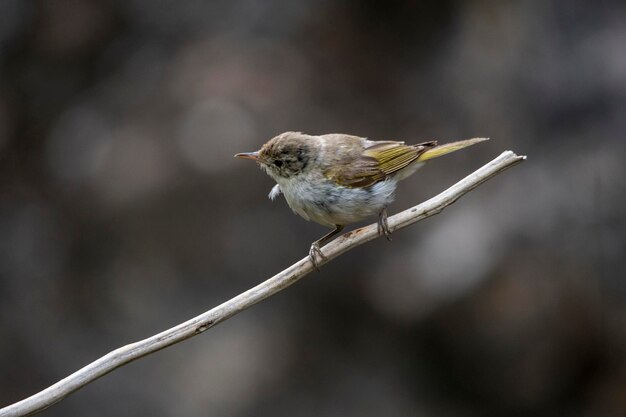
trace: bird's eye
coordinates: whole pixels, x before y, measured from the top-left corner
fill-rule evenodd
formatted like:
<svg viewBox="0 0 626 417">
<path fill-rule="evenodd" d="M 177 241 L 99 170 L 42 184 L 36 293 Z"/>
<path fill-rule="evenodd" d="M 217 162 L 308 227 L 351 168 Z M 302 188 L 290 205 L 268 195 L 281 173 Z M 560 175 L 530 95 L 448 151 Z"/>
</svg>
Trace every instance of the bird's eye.
<svg viewBox="0 0 626 417">
<path fill-rule="evenodd" d="M 283 161 L 281 160 L 275 160 L 274 163 L 275 166 L 280 167 L 283 165 Z"/>
</svg>

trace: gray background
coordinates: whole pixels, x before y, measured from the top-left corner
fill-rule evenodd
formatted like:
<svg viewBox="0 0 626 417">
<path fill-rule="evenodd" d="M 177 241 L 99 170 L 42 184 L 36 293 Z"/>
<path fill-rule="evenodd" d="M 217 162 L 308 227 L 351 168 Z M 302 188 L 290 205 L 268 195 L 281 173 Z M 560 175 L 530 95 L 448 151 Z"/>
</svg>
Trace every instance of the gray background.
<svg viewBox="0 0 626 417">
<path fill-rule="evenodd" d="M 198 337 L 115 371 L 41 414 L 47 416 L 402 416 L 618 416 L 626 410 L 626 313 L 625 250 L 626 8 L 624 1 L 450 1 L 432 2 L 312 1 L 195 1 L 1 0 L 0 5 L 0 405 L 6 405 L 42 389 L 116 347 L 141 339 L 192 317 L 254 285 L 306 255 L 310 243 L 327 231 L 292 214 L 282 198 L 272 204 L 266 197 L 273 182 L 250 162 L 233 159 L 233 153 L 256 150 L 269 138 L 288 129 L 315 134 L 341 132 L 381 139 L 448 141 L 487 135 L 493 140 L 434 162 L 401 185 L 392 213 L 429 198 L 507 149 L 529 155 L 529 160 L 480 187 L 439 216 L 395 234 L 392 244 L 381 239 L 356 249 L 286 291 Z"/>
</svg>

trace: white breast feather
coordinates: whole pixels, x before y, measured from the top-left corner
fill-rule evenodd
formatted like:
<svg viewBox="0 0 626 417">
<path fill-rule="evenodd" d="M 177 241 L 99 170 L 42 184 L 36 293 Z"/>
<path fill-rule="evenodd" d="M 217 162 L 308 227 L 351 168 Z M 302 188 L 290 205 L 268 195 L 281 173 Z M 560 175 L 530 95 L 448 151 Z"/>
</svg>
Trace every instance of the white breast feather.
<svg viewBox="0 0 626 417">
<path fill-rule="evenodd" d="M 282 192 L 280 187 L 279 184 L 276 184 L 271 190 L 268 196 L 272 201 L 276 199 Z"/>
</svg>

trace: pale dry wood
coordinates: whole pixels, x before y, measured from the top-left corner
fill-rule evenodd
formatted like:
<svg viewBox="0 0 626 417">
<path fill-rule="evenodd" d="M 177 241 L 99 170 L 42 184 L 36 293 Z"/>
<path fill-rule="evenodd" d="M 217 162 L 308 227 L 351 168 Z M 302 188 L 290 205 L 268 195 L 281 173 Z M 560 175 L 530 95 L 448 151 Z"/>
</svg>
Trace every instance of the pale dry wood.
<svg viewBox="0 0 626 417">
<path fill-rule="evenodd" d="M 219 323 L 286 288 L 314 270 L 311 260 L 306 257 L 264 282 L 204 313 L 181 324 L 146 339 L 118 348 L 49 387 L 23 400 L 0 409 L 0 417 L 14 417 L 30 415 L 43 410 L 61 400 L 73 392 L 114 370 L 128 363 L 204 332 Z M 388 218 L 389 229 L 394 231 L 441 212 L 445 208 L 476 187 L 499 173 L 523 161 L 526 156 L 519 156 L 510 151 L 506 151 L 498 157 L 443 192 L 427 201 Z M 317 262 L 322 265 L 357 246 L 379 237 L 376 223 L 344 234 L 328 244 L 322 249 L 326 259 Z"/>
</svg>

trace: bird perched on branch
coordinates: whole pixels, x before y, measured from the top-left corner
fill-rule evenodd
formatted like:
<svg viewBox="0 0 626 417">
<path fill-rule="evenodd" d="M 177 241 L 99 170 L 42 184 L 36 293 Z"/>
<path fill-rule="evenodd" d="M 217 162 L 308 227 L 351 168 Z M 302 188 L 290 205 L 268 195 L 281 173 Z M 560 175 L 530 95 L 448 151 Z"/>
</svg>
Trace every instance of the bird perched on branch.
<svg viewBox="0 0 626 417">
<path fill-rule="evenodd" d="M 435 140 L 412 145 L 397 141 L 373 141 L 361 137 L 344 134 L 309 135 L 298 132 L 285 132 L 273 138 L 263 145 L 259 151 L 235 154 L 235 157 L 255 160 L 276 182 L 269 195 L 272 200 L 282 193 L 291 209 L 303 218 L 335 229 L 310 245 L 309 257 L 317 269 L 317 258 L 326 259 L 321 249 L 348 224 L 360 221 L 377 214 L 379 233 L 390 239 L 391 232 L 387 223 L 387 206 L 392 202 L 398 182 L 410 176 L 427 161 L 483 141 L 488 138 L 476 138 L 439 145 Z"/>
</svg>

